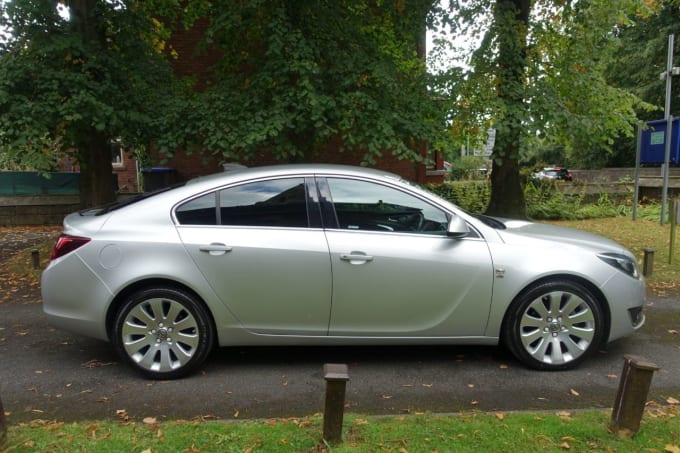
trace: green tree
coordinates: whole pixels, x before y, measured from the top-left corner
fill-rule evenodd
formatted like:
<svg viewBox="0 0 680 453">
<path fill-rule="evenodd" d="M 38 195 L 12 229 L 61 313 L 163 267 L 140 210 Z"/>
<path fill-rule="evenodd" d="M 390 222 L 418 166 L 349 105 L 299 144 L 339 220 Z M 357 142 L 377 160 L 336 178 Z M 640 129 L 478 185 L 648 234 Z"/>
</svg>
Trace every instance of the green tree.
<svg viewBox="0 0 680 453">
<path fill-rule="evenodd" d="M 423 145 L 444 129 L 443 115 L 428 89 L 429 78 L 421 52 L 423 36 L 432 5 L 430 0 L 402 0 L 395 2 L 367 2 L 359 0 L 251 0 L 247 1 L 216 0 L 189 2 L 187 18 L 210 18 L 205 34 L 204 48 L 219 52 L 221 57 L 212 68 L 207 83 L 184 105 L 176 105 L 175 117 L 182 120 L 159 139 L 159 149 L 169 156 L 179 149 L 205 151 L 223 161 L 255 159 L 264 152 L 282 161 L 299 162 L 313 159 L 320 150 L 332 145 L 366 163 L 373 163 L 385 153 L 415 161 L 421 161 Z"/>
<path fill-rule="evenodd" d="M 163 43 L 168 34 L 161 23 L 153 19 L 152 13 L 167 6 L 165 1 L 105 0 L 69 0 L 63 4 L 52 0 L 24 0 L 0 3 L 0 28 L 7 31 L 0 44 L 0 148 L 15 161 L 43 170 L 50 169 L 59 153 L 69 154 L 78 162 L 81 172 L 80 189 L 82 206 L 87 207 L 114 200 L 110 144 L 113 138 L 121 139 L 128 146 L 144 146 L 151 142 L 166 97 L 171 95 L 172 75 L 167 57 L 163 54 Z"/>
<path fill-rule="evenodd" d="M 635 108 L 643 105 L 636 96 L 626 90 L 610 86 L 603 76 L 610 54 L 617 42 L 616 27 L 627 23 L 629 15 L 645 12 L 647 8 L 642 0 L 579 0 L 567 2 L 556 0 L 475 0 L 466 2 L 452 2 L 452 20 L 455 32 L 479 36 L 480 45 L 469 60 L 470 69 L 466 75 L 464 85 L 459 88 L 460 93 L 484 93 L 464 104 L 471 112 L 459 112 L 463 117 L 477 122 L 490 121 L 498 132 L 493 154 L 492 191 L 487 213 L 495 215 L 525 218 L 526 210 L 519 172 L 519 159 L 534 140 L 563 145 L 568 152 L 576 148 L 611 148 L 614 138 L 622 134 L 631 135 L 636 118 Z"/>
<path fill-rule="evenodd" d="M 680 51 L 680 0 L 661 0 L 653 13 L 645 17 L 632 17 L 630 22 L 618 29 L 620 44 L 612 56 L 606 76 L 611 84 L 630 91 L 657 108 L 638 111 L 639 120 L 645 121 L 662 119 L 664 115 L 665 95 L 665 80 L 660 80 L 659 75 L 666 70 L 669 35 L 675 34 L 675 66 L 678 66 L 678 55 Z M 614 154 L 606 161 L 608 165 L 616 164 L 630 166 L 634 165 L 635 147 L 635 140 L 617 140 Z M 671 104 L 671 114 L 676 118 L 680 113 L 680 77 L 674 77 Z"/>
</svg>

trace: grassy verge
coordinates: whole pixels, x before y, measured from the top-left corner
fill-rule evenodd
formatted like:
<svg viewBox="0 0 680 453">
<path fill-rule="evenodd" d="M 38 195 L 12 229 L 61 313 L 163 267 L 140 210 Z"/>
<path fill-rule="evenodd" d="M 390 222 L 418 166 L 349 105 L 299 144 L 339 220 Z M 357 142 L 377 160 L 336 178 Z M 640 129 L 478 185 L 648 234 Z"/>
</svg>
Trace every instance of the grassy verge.
<svg viewBox="0 0 680 453">
<path fill-rule="evenodd" d="M 653 274 L 647 278 L 648 288 L 652 293 L 662 296 L 673 295 L 680 293 L 680 234 L 676 240 L 676 246 L 674 252 L 673 262 L 669 264 L 669 256 L 670 228 L 669 224 L 662 226 L 658 220 L 654 221 L 641 219 L 633 221 L 630 217 L 612 217 L 608 218 L 566 221 L 554 221 L 550 223 L 592 232 L 614 240 L 630 249 L 638 258 L 641 263 L 645 247 L 655 249 L 654 257 Z"/>
<path fill-rule="evenodd" d="M 539 451 L 543 452 L 584 451 L 621 452 L 625 451 L 680 452 L 680 420 L 676 406 L 647 410 L 639 433 L 632 438 L 623 438 L 607 430 L 610 414 L 602 412 L 558 413 L 553 414 L 537 413 L 469 413 L 451 416 L 422 415 L 403 417 L 365 418 L 350 414 L 344 419 L 344 443 L 330 446 L 321 441 L 322 416 L 299 419 L 275 419 L 263 421 L 231 422 L 179 421 L 159 423 L 152 419 L 139 423 L 90 422 L 67 424 L 39 421 L 9 429 L 6 452 L 38 451 L 61 452 L 95 451 L 100 452 L 155 452 L 159 451 L 188 452 L 320 452 L 476 452 Z"/>
</svg>

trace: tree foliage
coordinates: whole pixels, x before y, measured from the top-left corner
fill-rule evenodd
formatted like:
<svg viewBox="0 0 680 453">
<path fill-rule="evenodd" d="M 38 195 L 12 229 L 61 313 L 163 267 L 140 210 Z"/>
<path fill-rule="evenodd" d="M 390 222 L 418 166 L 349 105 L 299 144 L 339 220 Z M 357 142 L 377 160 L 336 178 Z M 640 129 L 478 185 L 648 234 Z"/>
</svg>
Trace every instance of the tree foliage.
<svg viewBox="0 0 680 453">
<path fill-rule="evenodd" d="M 639 120 L 646 121 L 662 119 L 664 115 L 665 95 L 665 79 L 660 79 L 659 75 L 666 70 L 668 47 L 668 35 L 675 34 L 674 67 L 679 65 L 678 55 L 680 47 L 680 2 L 676 0 L 663 0 L 658 2 L 652 14 L 644 17 L 631 16 L 631 21 L 617 30 L 620 43 L 613 55 L 606 72 L 607 80 L 613 85 L 630 91 L 652 106 L 656 109 L 638 109 Z M 635 153 L 635 140 L 617 140 L 614 156 L 604 163 L 633 166 Z M 680 77 L 673 77 L 671 113 L 675 118 L 680 114 Z"/>
<path fill-rule="evenodd" d="M 145 146 L 154 138 L 153 126 L 172 81 L 169 63 L 161 49 L 167 33 L 160 23 L 152 18 L 150 7 L 164 2 L 73 0 L 62 5 L 52 0 L 22 0 L 2 3 L 0 13 L 1 26 L 9 32 L 0 45 L 0 149 L 16 161 L 40 170 L 50 170 L 62 155 L 71 155 L 81 168 L 81 201 L 84 207 L 113 199 L 111 156 L 109 145 L 111 139 L 120 138 L 129 146 Z"/>
<path fill-rule="evenodd" d="M 568 153 L 576 149 L 609 148 L 618 135 L 631 135 L 636 118 L 635 107 L 644 106 L 631 91 L 611 86 L 605 79 L 604 72 L 618 40 L 615 30 L 637 15 L 646 14 L 648 8 L 642 0 L 579 0 L 573 1 L 551 0 L 474 0 L 464 2 L 452 1 L 451 18 L 455 31 L 478 37 L 480 44 L 469 60 L 469 68 L 459 93 L 486 93 L 465 103 L 457 102 L 461 117 L 468 122 L 459 127 L 464 130 L 484 130 L 489 122 L 498 130 L 493 158 L 492 195 L 488 210 L 492 214 L 519 217 L 525 216 L 525 205 L 519 179 L 519 159 L 535 140 L 563 145 Z"/>
<path fill-rule="evenodd" d="M 312 159 L 320 151 L 332 144 L 370 164 L 385 153 L 417 161 L 421 159 L 422 145 L 443 129 L 443 118 L 428 90 L 428 77 L 423 58 L 417 51 L 431 5 L 430 0 L 404 0 L 396 2 L 367 2 L 355 0 L 253 0 L 241 2 L 216 0 L 208 2 L 190 2 L 185 18 L 210 18 L 205 34 L 204 48 L 219 52 L 221 57 L 212 68 L 208 83 L 180 106 L 175 116 L 184 123 L 171 128 L 159 141 L 160 149 L 170 156 L 177 149 L 197 149 L 208 152 L 221 160 L 249 161 L 264 153 L 282 161 L 302 161 Z"/>
</svg>

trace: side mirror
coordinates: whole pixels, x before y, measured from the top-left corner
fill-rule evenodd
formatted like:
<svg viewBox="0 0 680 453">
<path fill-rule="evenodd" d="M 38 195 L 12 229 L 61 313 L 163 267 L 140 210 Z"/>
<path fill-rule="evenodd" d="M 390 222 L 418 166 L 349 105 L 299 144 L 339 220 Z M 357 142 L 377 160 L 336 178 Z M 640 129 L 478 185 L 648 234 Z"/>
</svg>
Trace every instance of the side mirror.
<svg viewBox="0 0 680 453">
<path fill-rule="evenodd" d="M 469 228 L 467 224 L 460 216 L 452 215 L 447 227 L 447 236 L 455 238 L 465 237 L 470 232 Z"/>
</svg>

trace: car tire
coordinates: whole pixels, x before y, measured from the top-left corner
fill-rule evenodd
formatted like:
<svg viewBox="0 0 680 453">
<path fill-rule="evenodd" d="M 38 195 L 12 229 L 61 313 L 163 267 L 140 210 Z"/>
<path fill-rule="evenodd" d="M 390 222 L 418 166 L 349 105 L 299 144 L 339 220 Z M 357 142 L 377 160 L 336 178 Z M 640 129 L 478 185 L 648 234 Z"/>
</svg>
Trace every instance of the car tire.
<svg viewBox="0 0 680 453">
<path fill-rule="evenodd" d="M 119 310 L 114 321 L 112 340 L 119 355 L 143 375 L 153 379 L 172 379 L 188 375 L 193 372 L 205 361 L 211 350 L 214 343 L 214 330 L 210 315 L 204 306 L 193 296 L 179 289 L 167 288 L 148 288 L 132 294 Z"/>
<path fill-rule="evenodd" d="M 570 369 L 575 367 L 601 346 L 605 329 L 604 318 L 600 305 L 592 292 L 582 285 L 568 280 L 555 280 L 537 284 L 521 294 L 509 307 L 503 331 L 503 339 L 507 347 L 518 360 L 530 368 L 551 371 Z"/>
</svg>

